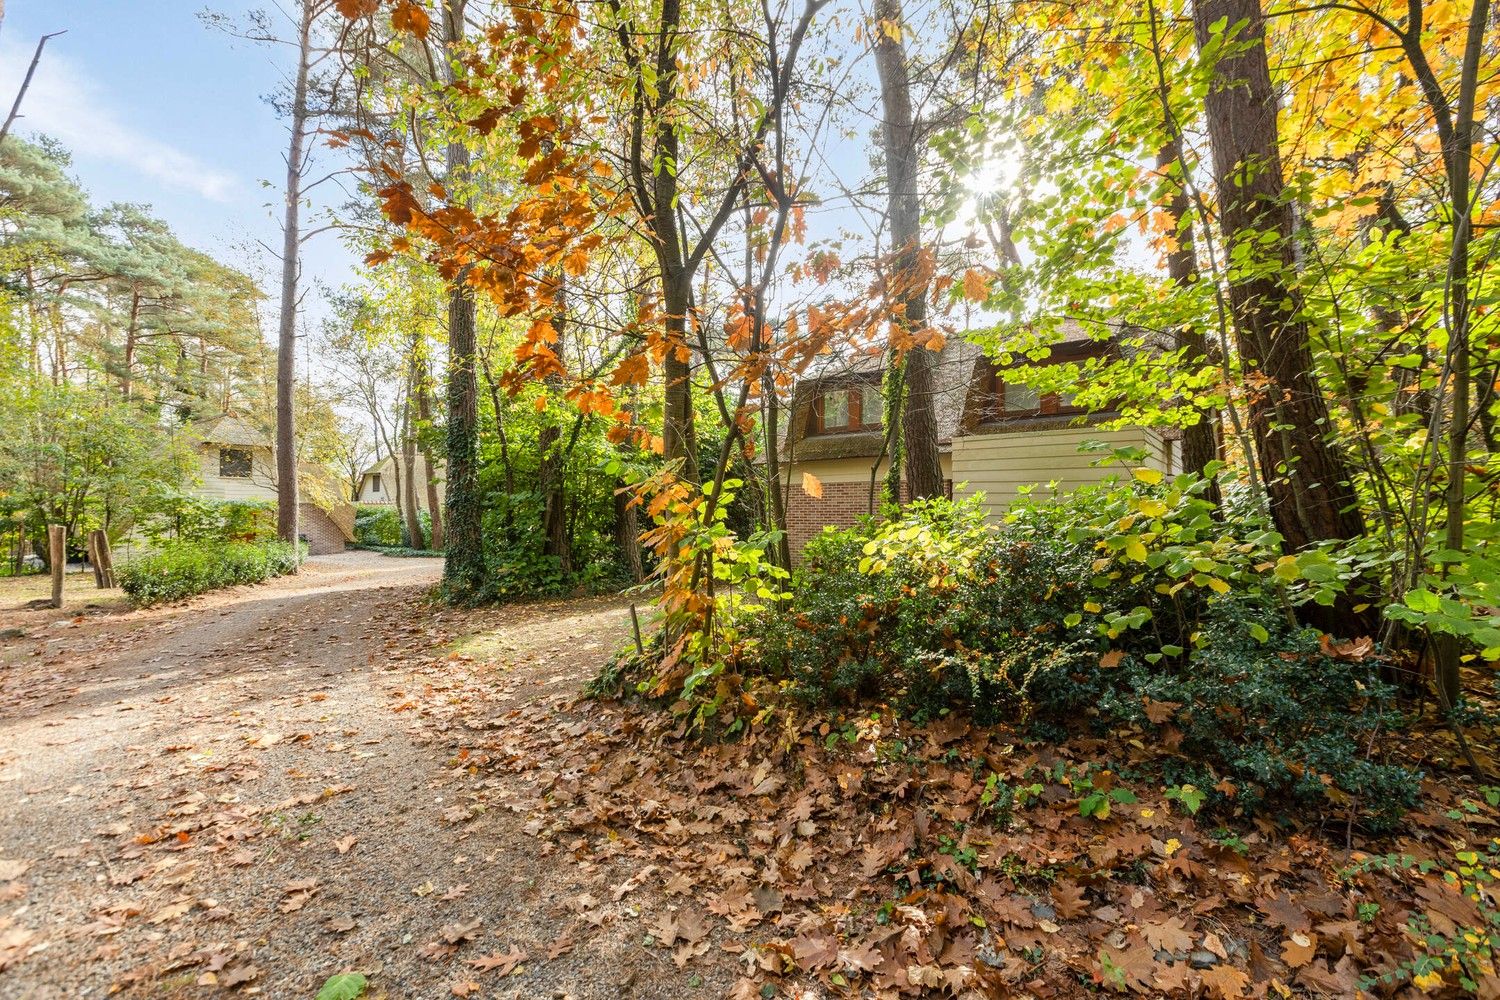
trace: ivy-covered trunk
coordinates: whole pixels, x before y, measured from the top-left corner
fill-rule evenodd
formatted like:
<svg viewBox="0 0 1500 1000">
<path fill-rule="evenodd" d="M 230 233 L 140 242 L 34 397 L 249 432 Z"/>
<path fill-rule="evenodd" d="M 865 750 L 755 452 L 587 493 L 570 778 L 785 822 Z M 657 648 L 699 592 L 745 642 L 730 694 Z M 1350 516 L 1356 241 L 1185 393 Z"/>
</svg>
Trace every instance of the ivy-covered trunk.
<svg viewBox="0 0 1500 1000">
<path fill-rule="evenodd" d="M 483 506 L 478 487 L 478 411 L 477 402 L 475 306 L 461 271 L 453 280 L 448 294 L 447 453 L 447 482 L 445 504 L 445 538 L 444 588 L 451 600 L 476 600 L 483 588 L 486 574 L 482 529 Z M 465 0 L 447 0 L 443 7 L 445 34 L 450 50 L 458 45 L 463 38 Z M 459 141 L 448 143 L 446 165 L 450 187 L 462 177 L 469 165 L 469 150 Z"/>
<path fill-rule="evenodd" d="M 1199 280 L 1198 266 L 1191 227 L 1189 198 L 1182 181 L 1184 169 L 1180 138 L 1175 135 L 1158 151 L 1157 165 L 1171 186 L 1166 208 L 1176 227 L 1173 244 L 1166 254 L 1168 275 L 1176 285 L 1186 288 Z M 1220 458 L 1217 432 L 1219 415 L 1212 408 L 1201 412 L 1197 423 L 1183 430 L 1182 445 L 1183 470 L 1202 474 L 1210 463 Z M 1183 324 L 1174 331 L 1175 346 L 1183 351 L 1184 359 L 1199 368 L 1207 363 L 1205 333 L 1195 324 Z M 1206 498 L 1217 506 L 1221 500 L 1218 483 L 1215 477 L 1210 481 Z"/>
<path fill-rule="evenodd" d="M 885 153 L 889 227 L 892 250 L 893 324 L 904 334 L 918 333 L 927 326 L 927 288 L 920 242 L 919 170 L 922 146 L 912 108 L 905 48 L 900 34 L 905 28 L 900 0 L 876 0 L 874 11 L 876 37 L 875 55 L 885 119 L 882 135 Z M 901 414 L 904 445 L 903 454 L 908 500 L 939 496 L 944 492 L 936 420 L 933 353 L 922 346 L 908 351 L 904 358 L 905 399 Z"/>
</svg>

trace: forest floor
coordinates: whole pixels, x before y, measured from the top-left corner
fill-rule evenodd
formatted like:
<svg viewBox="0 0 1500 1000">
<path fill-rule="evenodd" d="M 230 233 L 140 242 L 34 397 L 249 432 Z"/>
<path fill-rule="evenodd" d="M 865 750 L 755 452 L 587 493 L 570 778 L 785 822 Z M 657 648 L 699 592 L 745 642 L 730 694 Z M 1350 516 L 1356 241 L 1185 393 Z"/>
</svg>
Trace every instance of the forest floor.
<svg viewBox="0 0 1500 1000">
<path fill-rule="evenodd" d="M 466 611 L 429 602 L 438 562 L 354 553 L 311 560 L 303 574 L 159 609 L 26 610 L 0 580 L 0 999 L 258 996 L 313 999 L 328 976 L 355 971 L 368 978 L 367 998 L 826 998 L 835 996 L 1076 997 L 1113 993 L 1223 997 L 1355 996 L 1366 977 L 1395 972 L 1395 993 L 1454 995 L 1457 964 L 1413 965 L 1413 922 L 1464 950 L 1473 991 L 1500 997 L 1484 931 L 1496 918 L 1494 889 L 1461 893 L 1436 870 L 1355 871 L 1368 854 L 1395 851 L 1446 861 L 1500 827 L 1495 809 L 1430 754 L 1426 802 L 1395 834 L 1369 841 L 1350 823 L 1196 822 L 1148 782 L 1120 777 L 1162 751 L 1130 735 L 1047 746 L 947 717 L 921 728 L 866 711 L 843 717 L 782 706 L 732 742 L 689 739 L 674 716 L 645 705 L 582 699 L 582 688 L 632 633 L 623 599 L 581 598 Z M 1013 818 L 997 820 L 983 774 L 1001 775 L 1018 795 Z M 761 711 L 747 691 L 733 713 Z"/>
</svg>

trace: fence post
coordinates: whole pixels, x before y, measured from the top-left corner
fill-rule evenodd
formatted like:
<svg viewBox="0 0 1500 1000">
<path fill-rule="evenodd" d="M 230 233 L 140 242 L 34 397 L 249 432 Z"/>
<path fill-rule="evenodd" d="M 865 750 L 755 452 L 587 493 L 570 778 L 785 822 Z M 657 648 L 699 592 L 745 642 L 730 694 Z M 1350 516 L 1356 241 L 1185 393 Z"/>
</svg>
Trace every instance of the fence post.
<svg viewBox="0 0 1500 1000">
<path fill-rule="evenodd" d="M 63 607 L 63 589 L 66 564 L 66 530 L 64 526 L 53 524 L 48 526 L 49 550 L 49 564 L 51 572 L 51 606 L 59 609 Z"/>
<path fill-rule="evenodd" d="M 90 551 L 95 567 L 96 584 L 101 590 L 115 587 L 111 547 L 106 532 L 100 528 L 90 532 Z"/>
</svg>

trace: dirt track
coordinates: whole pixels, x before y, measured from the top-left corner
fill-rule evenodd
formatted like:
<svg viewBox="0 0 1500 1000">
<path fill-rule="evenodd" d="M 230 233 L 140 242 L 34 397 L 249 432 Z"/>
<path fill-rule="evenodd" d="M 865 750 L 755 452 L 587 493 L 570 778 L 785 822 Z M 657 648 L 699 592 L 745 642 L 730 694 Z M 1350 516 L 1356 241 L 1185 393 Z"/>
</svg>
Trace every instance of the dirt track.
<svg viewBox="0 0 1500 1000">
<path fill-rule="evenodd" d="M 519 815 L 498 809 L 478 818 L 463 803 L 470 777 L 429 730 L 434 722 L 408 700 L 448 639 L 421 602 L 441 571 L 437 561 L 353 554 L 312 560 L 301 575 L 153 611 L 101 612 L 72 620 L 56 612 L 0 608 L 0 627 L 23 631 L 0 646 L 0 998 L 103 997 L 113 988 L 128 995 L 312 997 L 328 975 L 349 969 L 370 974 L 370 997 L 442 997 L 478 979 L 472 996 L 679 996 L 678 986 L 641 980 L 620 953 L 636 934 L 627 927 L 536 966 L 567 924 L 567 861 L 540 856 Z M 490 612 L 479 653 L 503 663 L 503 700 L 561 705 L 622 635 L 625 620 L 620 602 L 583 600 Z"/>
</svg>

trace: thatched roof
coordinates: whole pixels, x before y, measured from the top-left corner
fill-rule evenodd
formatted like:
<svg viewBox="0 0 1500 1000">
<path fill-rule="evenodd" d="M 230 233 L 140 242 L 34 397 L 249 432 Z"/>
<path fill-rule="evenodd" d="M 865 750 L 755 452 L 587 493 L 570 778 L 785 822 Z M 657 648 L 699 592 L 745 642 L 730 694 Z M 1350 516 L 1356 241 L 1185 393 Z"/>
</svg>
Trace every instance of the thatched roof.
<svg viewBox="0 0 1500 1000">
<path fill-rule="evenodd" d="M 264 433 L 240 417 L 229 413 L 224 413 L 217 417 L 194 425 L 190 432 L 192 437 L 203 444 L 225 445 L 247 447 L 272 447 L 272 442 Z"/>
<path fill-rule="evenodd" d="M 864 381 L 880 382 L 884 366 L 880 357 L 863 356 L 851 361 L 829 360 L 815 372 L 801 379 L 795 388 L 788 418 L 780 429 L 780 451 L 783 458 L 794 457 L 798 461 L 845 458 L 873 458 L 881 453 L 883 434 L 877 431 L 833 434 L 809 434 L 815 397 L 827 390 Z M 962 338 L 949 338 L 933 366 L 934 402 L 940 452 L 950 451 L 954 437 L 972 432 L 976 393 L 984 383 L 984 370 L 993 364 L 979 347 Z M 1095 334 L 1074 321 L 1064 321 L 1049 339 L 1054 355 L 1066 355 L 1095 343 L 1111 343 L 1115 337 L 1102 341 Z M 1077 417 L 1063 417 L 1062 422 L 1076 421 Z"/>
</svg>

